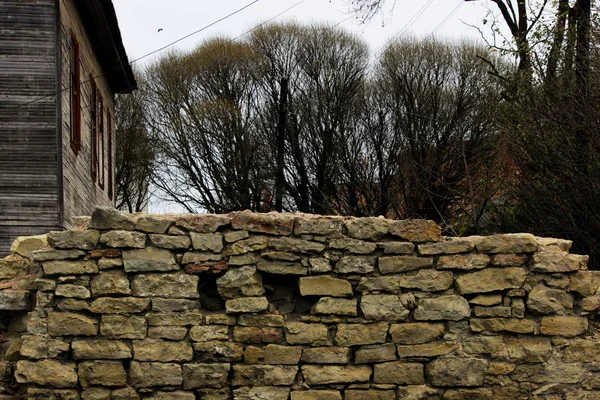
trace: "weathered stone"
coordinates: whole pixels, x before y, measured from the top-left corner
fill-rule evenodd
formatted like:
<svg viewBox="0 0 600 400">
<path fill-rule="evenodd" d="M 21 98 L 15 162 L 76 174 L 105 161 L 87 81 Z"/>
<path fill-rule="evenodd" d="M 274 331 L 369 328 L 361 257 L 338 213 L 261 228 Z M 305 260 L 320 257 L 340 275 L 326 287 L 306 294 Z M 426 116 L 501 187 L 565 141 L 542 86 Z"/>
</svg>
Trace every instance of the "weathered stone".
<svg viewBox="0 0 600 400">
<path fill-rule="evenodd" d="M 30 400 L 87 400 L 80 396 L 78 390 L 62 389 L 45 389 L 29 387 L 27 389 L 27 399 Z M 14 396 L 8 396 L 2 400 L 10 400 L 14 399 Z"/>
<path fill-rule="evenodd" d="M 330 261 L 327 259 L 323 257 L 311 257 L 309 260 L 310 268 L 313 273 L 323 273 L 332 271 L 332 267 Z"/>
<path fill-rule="evenodd" d="M 233 393 L 235 400 L 287 400 L 290 394 L 290 388 L 280 387 L 269 387 L 260 386 L 256 387 L 242 387 L 234 390 Z M 230 398 L 229 395 L 216 398 L 214 400 L 226 400 Z M 205 398 L 208 400 L 212 400 L 212 399 Z"/>
<path fill-rule="evenodd" d="M 573 337 L 583 334 L 588 329 L 588 319 L 583 317 L 567 316 L 559 316 L 557 317 L 543 317 L 541 321 L 540 331 L 543 335 Z"/>
<path fill-rule="evenodd" d="M 313 313 L 318 314 L 332 314 L 336 315 L 357 316 L 357 299 L 343 299 L 328 297 L 322 297 L 313 308 Z"/>
<path fill-rule="evenodd" d="M 193 358 L 193 351 L 191 343 L 187 342 L 167 341 L 151 339 L 133 341 L 134 360 L 139 361 L 175 362 L 191 361 Z"/>
<path fill-rule="evenodd" d="M 536 237 L 538 245 L 538 252 L 569 252 L 572 245 L 572 241 L 563 239 L 553 238 Z"/>
<path fill-rule="evenodd" d="M 173 250 L 177 250 L 188 249 L 191 245 L 191 240 L 188 236 L 178 235 L 149 234 L 150 240 L 153 246 L 160 248 Z"/>
<path fill-rule="evenodd" d="M 224 239 L 226 243 L 234 243 L 240 240 L 246 239 L 250 236 L 249 235 L 248 231 L 233 231 L 229 232 L 224 233 Z"/>
<path fill-rule="evenodd" d="M 390 223 L 391 222 L 383 218 L 369 217 L 367 218 L 360 218 L 349 221 L 345 224 L 349 236 L 353 238 L 377 241 L 389 232 Z"/>
<path fill-rule="evenodd" d="M 375 291 L 379 292 L 400 293 L 400 288 L 399 284 L 400 280 L 400 275 L 391 275 L 389 276 L 367 277 L 362 277 L 357 287 L 357 290 L 363 292 L 371 292 Z"/>
<path fill-rule="evenodd" d="M 125 272 L 140 272 L 163 271 L 172 271 L 180 269 L 179 265 L 176 262 L 173 254 L 169 251 L 165 249 L 161 249 L 154 247 L 146 247 L 145 249 L 129 250 L 123 252 L 123 260 Z"/>
<path fill-rule="evenodd" d="M 286 339 L 289 344 L 309 344 L 315 346 L 331 345 L 331 340 L 328 335 L 328 330 L 325 325 L 304 323 L 300 322 L 286 322 L 284 327 L 286 334 Z"/>
<path fill-rule="evenodd" d="M 23 311 L 30 310 L 32 306 L 31 297 L 31 291 L 15 290 L 11 290 L 9 289 L 0 291 L 0 311 Z"/>
<path fill-rule="evenodd" d="M 339 324 L 335 337 L 335 343 L 340 346 L 346 346 L 363 345 L 384 343 L 386 338 L 389 327 L 387 323 L 374 323 L 372 324 Z"/>
<path fill-rule="evenodd" d="M 128 231 L 120 231 L 116 230 L 114 231 L 110 231 L 102 234 L 99 241 L 101 245 L 108 247 L 121 248 L 144 248 L 146 244 L 146 234 L 140 232 Z"/>
<path fill-rule="evenodd" d="M 123 262 L 121 258 L 101 258 L 97 260 L 98 269 L 100 270 L 104 270 L 108 269 L 121 267 L 123 266 Z"/>
<path fill-rule="evenodd" d="M 294 217 L 290 215 L 279 214 L 275 213 L 271 214 L 257 214 L 246 212 L 239 213 L 235 213 L 231 219 L 231 224 L 234 229 L 241 229 L 253 232 L 264 233 L 272 235 L 282 235 L 286 236 L 291 234 L 294 226 Z"/>
<path fill-rule="evenodd" d="M 93 274 L 98 273 L 98 268 L 95 260 L 82 261 L 67 261 L 61 260 L 59 261 L 50 261 L 42 263 L 43 268 L 45 275 L 70 275 Z"/>
<path fill-rule="evenodd" d="M 284 317 L 281 315 L 267 314 L 259 315 L 245 314 L 240 316 L 238 321 L 238 325 L 245 326 L 255 326 L 278 327 L 284 327 Z"/>
<path fill-rule="evenodd" d="M 412 385 L 421 384 L 425 383 L 424 376 L 424 369 L 422 364 L 401 362 L 397 361 L 398 362 L 389 362 L 381 364 L 375 364 L 374 369 L 374 377 L 373 379 L 375 383 L 381 383 L 405 385 L 405 384 Z"/>
<path fill-rule="evenodd" d="M 90 307 L 89 303 L 87 300 L 68 298 L 56 298 L 55 303 L 57 310 L 72 311 L 89 311 Z"/>
<path fill-rule="evenodd" d="M 476 242 L 476 247 L 479 252 L 486 253 L 526 253 L 535 252 L 537 249 L 537 241 L 534 235 L 518 233 L 520 234 L 502 234 L 479 238 Z"/>
<path fill-rule="evenodd" d="M 154 274 L 142 274 L 134 276 L 131 286 L 133 296 L 146 297 L 182 298 L 198 298 L 198 276 L 183 274 Z"/>
<path fill-rule="evenodd" d="M 174 222 L 174 220 L 171 216 L 167 215 L 143 214 L 136 218 L 135 219 L 135 230 L 142 231 L 148 233 L 160 234 L 164 234 L 168 229 Z"/>
<path fill-rule="evenodd" d="M 596 363 L 600 362 L 600 343 L 594 339 L 589 340 L 575 340 L 569 343 L 563 353 L 562 360 L 566 362 L 580 362 L 584 361 L 587 363 Z"/>
<path fill-rule="evenodd" d="M 181 259 L 181 264 L 201 264 L 209 262 L 218 262 L 223 260 L 223 255 L 221 254 L 210 253 L 200 252 L 186 252 Z"/>
<path fill-rule="evenodd" d="M 527 319 L 505 318 L 486 318 L 488 319 L 470 318 L 470 327 L 472 331 L 477 332 L 486 331 L 497 332 L 504 331 L 516 333 L 534 333 L 534 321 Z"/>
<path fill-rule="evenodd" d="M 493 292 L 507 289 L 520 288 L 523 284 L 527 276 L 527 272 L 524 268 L 512 267 L 507 268 L 491 268 L 462 275 L 456 277 L 456 283 L 460 293 L 465 294 Z"/>
<path fill-rule="evenodd" d="M 473 310 L 476 317 L 481 317 L 504 318 L 510 318 L 512 315 L 512 308 L 507 306 L 484 307 L 478 306 L 474 306 Z"/>
<path fill-rule="evenodd" d="M 469 238 L 453 238 L 447 237 L 438 242 L 419 244 L 418 247 L 419 254 L 424 255 L 456 254 L 457 253 L 467 253 L 473 250 L 475 246 L 473 240 Z"/>
<path fill-rule="evenodd" d="M 93 361 L 89 362 L 83 362 L 78 365 L 78 373 L 81 386 L 85 388 L 93 385 L 104 386 L 125 386 L 127 383 L 127 375 L 123 366 L 122 362 L 116 361 Z"/>
<path fill-rule="evenodd" d="M 302 368 L 302 373 L 307 384 L 312 385 L 364 382 L 368 382 L 372 372 L 370 367 L 365 365 L 357 366 L 340 366 L 328 365 L 324 366 L 312 365 L 304 365 Z"/>
<path fill-rule="evenodd" d="M 289 252 L 281 251 L 272 251 L 268 252 L 262 252 L 261 256 L 266 259 L 270 260 L 283 261 L 292 262 L 301 260 L 302 257 L 300 255 Z"/>
<path fill-rule="evenodd" d="M 482 269 L 489 265 L 490 261 L 490 255 L 474 253 L 472 254 L 441 255 L 436 265 L 436 269 L 452 269 L 463 270 Z"/>
<path fill-rule="evenodd" d="M 303 277 L 299 279 L 299 288 L 301 296 L 324 296 L 341 297 L 352 296 L 353 293 L 351 284 L 346 280 L 333 278 L 328 276 L 315 276 L 313 277 Z"/>
<path fill-rule="evenodd" d="M 198 233 L 190 232 L 190 235 L 193 247 L 195 250 L 212 252 L 217 254 L 223 250 L 223 236 L 219 233 L 214 234 L 212 233 Z"/>
<path fill-rule="evenodd" d="M 186 327 L 170 326 L 162 326 L 160 327 L 150 327 L 148 330 L 148 338 L 153 339 L 163 339 L 179 341 L 184 340 L 188 332 Z"/>
<path fill-rule="evenodd" d="M 154 298 L 152 301 L 152 310 L 160 312 L 182 312 L 198 310 L 200 307 L 200 303 L 196 300 L 175 299 L 171 299 Z"/>
<path fill-rule="evenodd" d="M 136 391 L 133 388 L 129 387 L 124 387 L 126 388 L 121 388 L 113 390 L 111 393 L 111 400 L 140 400 L 140 398 Z"/>
<path fill-rule="evenodd" d="M 269 243 L 269 247 L 276 249 L 274 250 L 282 251 L 300 253 L 320 253 L 325 249 L 325 245 L 321 243 L 314 242 L 295 238 L 283 237 L 281 238 L 276 238 L 270 239 Z"/>
<path fill-rule="evenodd" d="M 302 361 L 306 363 L 317 364 L 350 364 L 351 349 L 346 347 L 313 347 L 311 348 L 305 348 L 302 352 Z"/>
<path fill-rule="evenodd" d="M 229 330 L 228 326 L 222 325 L 210 325 L 208 326 L 195 326 L 191 328 L 190 335 L 191 339 L 195 341 L 200 341 L 202 342 L 218 340 L 229 340 Z"/>
<path fill-rule="evenodd" d="M 265 347 L 261 348 L 254 346 L 248 346 L 244 352 L 244 360 L 246 364 L 262 364 L 285 365 L 296 365 L 300 360 L 302 352 L 302 347 L 296 346 L 285 346 L 270 344 Z"/>
<path fill-rule="evenodd" d="M 66 343 L 60 340 L 48 339 L 35 336 L 30 337 L 25 337 L 20 348 L 20 355 L 27 358 L 37 359 L 56 358 L 58 355 L 69 351 L 69 343 Z"/>
<path fill-rule="evenodd" d="M 97 246 L 100 236 L 100 232 L 96 230 L 68 230 L 64 231 L 49 232 L 48 236 L 48 242 L 53 248 L 60 249 L 71 249 L 92 250 Z"/>
<path fill-rule="evenodd" d="M 428 220 L 415 219 L 413 220 L 400 220 L 391 222 L 389 233 L 395 236 L 398 236 L 406 240 L 413 242 L 436 242 L 441 240 L 441 229 L 435 222 Z"/>
<path fill-rule="evenodd" d="M 220 261 L 216 262 L 210 262 L 194 264 L 188 264 L 184 266 L 185 273 L 195 275 L 207 274 L 208 275 L 216 275 L 226 271 L 229 269 L 229 263 L 226 261 Z"/>
<path fill-rule="evenodd" d="M 129 371 L 129 383 L 135 388 L 141 388 L 157 386 L 180 386 L 183 381 L 181 366 L 179 364 L 169 363 L 141 362 L 132 361 Z"/>
<path fill-rule="evenodd" d="M 225 304 L 227 313 L 250 313 L 266 311 L 269 304 L 268 300 L 264 297 L 246 297 L 240 298 L 227 300 Z"/>
<path fill-rule="evenodd" d="M 50 312 L 48 315 L 48 333 L 52 336 L 95 336 L 98 331 L 98 320 L 80 314 L 57 312 Z"/>
<path fill-rule="evenodd" d="M 390 334 L 394 343 L 403 344 L 417 344 L 426 343 L 436 339 L 444 334 L 445 330 L 444 324 L 440 323 L 406 323 L 404 324 L 392 324 L 390 328 Z"/>
<path fill-rule="evenodd" d="M 322 236 L 339 235 L 341 234 L 344 223 L 343 219 L 338 217 L 300 217 L 295 220 L 294 231 L 294 235 L 298 236 L 305 235 L 317 235 Z"/>
<path fill-rule="evenodd" d="M 298 366 L 278 365 L 251 365 L 235 364 L 233 367 L 233 375 L 231 383 L 234 386 L 244 386 L 248 385 L 263 386 L 290 386 L 294 381 L 298 370 Z"/>
<path fill-rule="evenodd" d="M 73 359 L 78 360 L 110 359 L 131 359 L 131 351 L 127 345 L 124 342 L 115 340 L 83 340 L 81 341 L 73 341 L 71 346 L 73 351 Z"/>
<path fill-rule="evenodd" d="M 457 321 L 469 317 L 470 313 L 470 308 L 468 302 L 463 297 L 454 295 L 448 295 L 435 298 L 423 299 L 419 300 L 418 307 L 414 312 L 414 318 L 417 320 L 448 320 Z"/>
<path fill-rule="evenodd" d="M 495 375 L 507 375 L 512 372 L 516 368 L 515 364 L 506 362 L 490 362 L 487 372 L 488 374 Z"/>
<path fill-rule="evenodd" d="M 374 390 L 345 390 L 345 399 L 348 400 L 396 400 L 396 393 L 392 390 Z"/>
<path fill-rule="evenodd" d="M 111 400 L 111 392 L 112 392 L 110 388 L 98 387 L 89 388 L 85 389 L 81 392 L 81 400 Z"/>
<path fill-rule="evenodd" d="M 334 239 L 329 242 L 329 247 L 333 249 L 346 250 L 352 253 L 357 254 L 370 254 L 374 252 L 377 248 L 377 244 L 360 240 L 345 238 L 340 238 L 338 239 Z"/>
<path fill-rule="evenodd" d="M 428 270 L 419 270 L 412 273 L 400 275 L 398 283 L 399 287 L 417 289 L 423 291 L 442 291 L 451 287 L 454 281 L 452 272 L 431 270 L 427 269 Z"/>
<path fill-rule="evenodd" d="M 398 295 L 363 295 L 361 299 L 360 307 L 366 319 L 375 320 L 402 320 L 408 317 L 410 313 L 402 304 Z"/>
<path fill-rule="evenodd" d="M 97 259 L 105 257 L 106 258 L 117 258 L 122 256 L 122 252 L 120 249 L 114 248 L 107 248 L 103 249 L 101 248 L 97 248 L 87 252 L 87 257 L 93 259 Z"/>
<path fill-rule="evenodd" d="M 235 255 L 230 256 L 228 263 L 231 266 L 239 266 L 252 265 L 256 264 L 258 259 L 258 255 L 257 254 L 249 253 L 251 254 Z"/>
<path fill-rule="evenodd" d="M 384 254 L 402 254 L 409 255 L 414 253 L 415 247 L 414 243 L 406 242 L 380 242 L 376 245 L 383 249 Z"/>
<path fill-rule="evenodd" d="M 506 337 L 505 340 L 509 355 L 511 359 L 515 359 L 525 363 L 531 363 L 546 362 L 550 358 L 552 351 L 552 346 L 550 340 L 546 338 L 538 338 L 530 337 L 516 338 Z"/>
<path fill-rule="evenodd" d="M 75 363 L 63 363 L 53 360 L 43 360 L 34 362 L 22 360 L 17 362 L 15 374 L 16 381 L 19 383 L 32 384 L 57 388 L 68 388 L 77 386 L 78 380 Z"/>
<path fill-rule="evenodd" d="M 575 292 L 585 297 L 593 295 L 599 293 L 600 285 L 600 271 L 578 271 L 574 274 L 570 275 L 570 280 L 569 289 L 571 292 Z"/>
<path fill-rule="evenodd" d="M 146 319 L 142 316 L 105 315 L 101 316 L 100 333 L 103 337 L 111 339 L 142 339 L 146 337 L 147 327 Z"/>
<path fill-rule="evenodd" d="M 430 362 L 426 369 L 429 380 L 433 386 L 441 386 L 445 387 L 450 386 L 479 386 L 483 385 L 486 370 L 488 365 L 487 361 L 482 359 L 468 358 L 446 357 L 448 358 L 440 358 Z"/>
<path fill-rule="evenodd" d="M 189 231 L 204 233 L 211 233 L 215 232 L 220 228 L 230 225 L 230 218 L 224 215 L 204 214 L 186 214 L 178 217 L 175 222 L 175 225 Z"/>
<path fill-rule="evenodd" d="M 398 355 L 401 359 L 407 357 L 435 357 L 449 354 L 458 348 L 458 344 L 455 342 L 442 342 L 440 343 L 431 343 L 412 345 L 401 345 L 397 346 Z"/>
<path fill-rule="evenodd" d="M 498 305 L 502 303 L 502 295 L 500 294 L 486 294 L 482 295 L 479 295 L 469 301 L 470 304 L 484 306 L 491 306 Z"/>
<path fill-rule="evenodd" d="M 365 274 L 369 273 L 374 272 L 375 268 L 375 264 L 376 258 L 372 256 L 342 256 L 335 266 L 335 272 L 343 274 L 354 273 Z"/>
<path fill-rule="evenodd" d="M 564 315 L 572 313 L 574 300 L 572 295 L 563 290 L 550 288 L 541 283 L 534 287 L 532 291 L 529 294 L 527 300 L 527 307 L 533 312 L 541 314 L 551 314 Z"/>
<path fill-rule="evenodd" d="M 383 257 L 379 257 L 379 269 L 382 274 L 386 274 L 399 273 L 411 271 L 433 266 L 433 258 L 429 257 L 403 256 L 385 256 Z"/>
<path fill-rule="evenodd" d="M 118 298 L 102 297 L 93 301 L 90 307 L 90 312 L 101 314 L 121 314 L 138 313 L 147 310 L 150 304 L 150 300 L 141 298 L 127 297 Z"/>
<path fill-rule="evenodd" d="M 259 296 L 265 293 L 262 284 L 261 275 L 257 273 L 256 267 L 252 266 L 242 266 L 244 267 L 230 269 L 221 277 L 216 280 L 218 293 L 225 298 L 234 298 L 244 296 Z"/>
<path fill-rule="evenodd" d="M 398 396 L 398 399 L 407 400 L 426 400 L 438 398 L 442 391 L 425 385 L 410 385 L 408 386 L 399 386 L 396 392 Z"/>
<path fill-rule="evenodd" d="M 233 332 L 233 337 L 236 342 L 252 344 L 271 343 L 279 343 L 283 338 L 283 333 L 281 329 L 268 327 L 241 327 L 235 326 Z M 297 344 L 292 342 L 288 337 L 288 344 Z"/>
<path fill-rule="evenodd" d="M 55 295 L 61 297 L 74 298 L 87 299 L 91 297 L 89 289 L 84 286 L 79 285 L 67 284 L 58 284 L 55 290 Z"/>
<path fill-rule="evenodd" d="M 226 363 L 222 363 L 218 364 L 183 364 L 183 386 L 185 390 L 206 387 L 219 388 L 226 384 L 228 374 L 230 370 L 230 364 Z"/>
<path fill-rule="evenodd" d="M 502 337 L 494 336 L 474 336 L 463 339 L 462 344 L 464 352 L 470 354 L 486 354 L 497 355 L 501 354 L 505 352 L 505 346 Z"/>
<path fill-rule="evenodd" d="M 554 364 L 545 363 L 541 364 L 525 364 L 517 365 L 514 371 L 510 374 L 510 378 L 514 381 L 521 382 L 544 383 L 555 383 L 574 384 L 579 382 L 585 373 L 585 367 L 579 364 Z"/>
<path fill-rule="evenodd" d="M 289 262 L 275 261 L 271 261 L 260 259 L 257 264 L 257 270 L 270 274 L 277 275 L 308 275 L 308 267 L 304 266 L 300 263 Z"/>
<path fill-rule="evenodd" d="M 110 230 L 108 229 L 117 230 L 133 230 L 135 226 L 135 222 L 125 214 L 111 207 L 96 207 L 93 212 L 89 223 L 89 227 L 95 229 Z"/>
<path fill-rule="evenodd" d="M 62 250 L 48 249 L 43 250 L 38 250 L 31 252 L 31 260 L 39 262 L 57 260 L 77 259 L 87 254 L 85 251 L 77 249 L 66 249 Z"/>
<path fill-rule="evenodd" d="M 202 322 L 202 314 L 197 312 L 189 311 L 191 312 L 171 313 L 147 313 L 145 317 L 149 326 L 182 326 L 197 325 Z"/>
<path fill-rule="evenodd" d="M 230 362 L 242 360 L 244 350 L 242 344 L 238 343 L 234 343 L 227 341 L 214 341 L 210 342 L 202 342 L 194 343 L 193 345 L 196 357 L 201 361 L 218 362 Z"/>
<path fill-rule="evenodd" d="M 10 248 L 10 252 L 16 254 L 20 255 L 26 258 L 30 258 L 33 252 L 38 250 L 42 248 L 48 244 L 48 240 L 47 235 L 40 235 L 36 236 L 25 236 L 17 237 L 13 242 Z"/>
<path fill-rule="evenodd" d="M 444 394 L 444 400 L 494 400 L 492 388 L 478 388 L 476 389 L 453 389 L 447 390 Z"/>
<path fill-rule="evenodd" d="M 392 344 L 384 344 L 380 345 L 375 345 L 363 346 L 355 351 L 355 359 L 354 363 L 357 364 L 373 363 L 391 361 L 395 361 L 397 357 L 396 356 L 396 346 Z"/>
<path fill-rule="evenodd" d="M 111 271 L 109 272 L 103 272 L 99 275 L 92 277 L 90 284 L 91 290 L 94 296 L 121 294 L 127 295 L 131 293 L 129 279 L 122 271 Z"/>
<path fill-rule="evenodd" d="M 495 266 L 507 267 L 514 266 L 523 266 L 527 262 L 528 256 L 524 254 L 494 254 L 490 256 L 490 263 Z"/>
<path fill-rule="evenodd" d="M 157 392 L 152 393 L 152 395 L 144 397 L 144 400 L 194 400 L 197 398 L 193 392 L 188 392 L 177 390 L 179 391 Z"/>
<path fill-rule="evenodd" d="M 571 254 L 560 252 L 544 252 L 540 253 L 534 254 L 533 259 L 532 270 L 536 272 L 549 273 L 556 273 L 577 271 L 586 269 L 589 260 L 589 256 Z"/>
<path fill-rule="evenodd" d="M 231 255 L 242 255 L 251 252 L 264 249 L 268 246 L 269 242 L 269 238 L 262 236 L 253 236 L 247 239 L 238 241 L 234 243 L 231 247 Z"/>
<path fill-rule="evenodd" d="M 291 400 L 343 400 L 339 391 L 331 390 L 312 390 L 310 391 L 297 391 L 291 392 Z M 287 400 L 287 396 L 286 398 L 283 400 Z"/>
</svg>

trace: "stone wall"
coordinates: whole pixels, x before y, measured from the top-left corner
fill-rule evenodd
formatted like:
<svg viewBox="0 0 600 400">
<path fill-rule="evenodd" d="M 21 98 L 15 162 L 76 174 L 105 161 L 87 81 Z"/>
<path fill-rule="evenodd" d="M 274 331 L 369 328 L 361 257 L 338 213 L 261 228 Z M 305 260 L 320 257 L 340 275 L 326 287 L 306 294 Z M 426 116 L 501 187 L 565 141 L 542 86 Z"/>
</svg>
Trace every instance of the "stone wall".
<svg viewBox="0 0 600 400">
<path fill-rule="evenodd" d="M 571 242 L 519 234 L 445 239 L 436 224 L 422 220 L 393 221 L 380 218 L 345 218 L 284 214 L 176 215 L 122 214 L 112 209 L 96 208 L 90 220 L 80 219 L 76 230 L 50 233 L 45 237 L 19 239 L 14 245 L 14 254 L 0 262 L 0 307 L 2 311 L 4 383 L 0 399 L 126 400 L 143 399 L 271 400 L 504 399 L 600 399 L 600 345 L 595 339 L 594 315 L 600 307 L 600 274 L 586 270 L 587 257 L 567 253 Z"/>
</svg>

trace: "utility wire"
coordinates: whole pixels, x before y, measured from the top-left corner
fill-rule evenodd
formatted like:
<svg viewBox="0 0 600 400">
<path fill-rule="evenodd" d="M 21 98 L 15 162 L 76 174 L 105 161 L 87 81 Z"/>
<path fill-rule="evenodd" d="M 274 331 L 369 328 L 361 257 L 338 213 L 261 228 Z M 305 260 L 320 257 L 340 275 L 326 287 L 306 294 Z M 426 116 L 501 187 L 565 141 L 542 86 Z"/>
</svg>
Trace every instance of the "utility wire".
<svg viewBox="0 0 600 400">
<path fill-rule="evenodd" d="M 207 25 L 170 43 L 140 57 L 126 64 L 122 64 L 118 67 L 100 74 L 84 81 L 80 82 L 79 86 L 118 70 L 127 65 L 132 65 L 132 64 L 168 48 L 174 45 L 215 25 L 239 13 L 260 1 L 261 0 L 255 0 L 250 3 L 219 19 L 214 21 Z M 72 89 L 70 85 L 62 89 L 51 94 L 37 98 L 25 103 L 19 105 L 13 108 L 17 109 L 31 104 L 57 95 L 67 90 Z M 131 88 L 127 88 L 120 93 L 125 92 Z"/>
<path fill-rule="evenodd" d="M 438 30 L 442 28 L 450 19 L 459 9 L 463 4 L 464 0 L 459 0 L 459 1 L 457 5 L 445 19 L 437 26 L 425 40 L 426 41 L 430 40 L 435 34 Z"/>
</svg>

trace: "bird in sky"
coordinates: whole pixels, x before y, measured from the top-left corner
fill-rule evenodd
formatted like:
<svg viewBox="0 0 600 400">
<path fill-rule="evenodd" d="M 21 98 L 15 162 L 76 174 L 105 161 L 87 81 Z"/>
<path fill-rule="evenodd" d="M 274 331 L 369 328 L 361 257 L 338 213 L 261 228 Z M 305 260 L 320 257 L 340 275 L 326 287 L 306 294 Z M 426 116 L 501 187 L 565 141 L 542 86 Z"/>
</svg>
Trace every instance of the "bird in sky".
<svg viewBox="0 0 600 400">
<path fill-rule="evenodd" d="M 157 33 L 161 33 L 159 32 L 163 31 L 163 28 L 159 28 L 157 32 Z"/>
</svg>

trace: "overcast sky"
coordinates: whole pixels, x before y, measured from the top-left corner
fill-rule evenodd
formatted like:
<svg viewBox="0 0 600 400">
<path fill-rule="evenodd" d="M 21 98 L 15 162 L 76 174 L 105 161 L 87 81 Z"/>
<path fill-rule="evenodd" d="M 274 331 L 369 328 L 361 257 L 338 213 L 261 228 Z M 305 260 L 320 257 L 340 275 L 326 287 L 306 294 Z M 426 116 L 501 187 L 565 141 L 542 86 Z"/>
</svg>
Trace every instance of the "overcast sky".
<svg viewBox="0 0 600 400">
<path fill-rule="evenodd" d="M 130 61 L 136 59 L 207 25 L 252 2 L 251 0 L 113 0 L 118 16 L 120 28 Z M 486 15 L 488 0 L 481 0 L 469 2 L 462 0 L 397 0 L 393 13 L 377 16 L 369 23 L 364 26 L 352 18 L 339 25 L 360 34 L 370 45 L 374 53 L 391 38 L 406 29 L 412 20 L 413 24 L 407 29 L 405 33 L 426 37 L 438 28 L 436 36 L 458 39 L 465 38 L 481 40 L 478 31 L 464 24 L 479 25 Z M 204 39 L 218 35 L 237 37 L 254 26 L 277 15 L 302 0 L 259 0 L 258 2 L 236 15 L 175 45 L 174 48 L 185 49 L 194 48 Z M 335 24 L 349 17 L 348 0 L 304 0 L 304 2 L 275 20 L 279 22 L 289 20 L 304 22 L 324 21 Z M 144 63 L 152 60 L 155 56 L 140 61 Z M 394 2 L 387 0 L 390 5 Z"/>
</svg>

